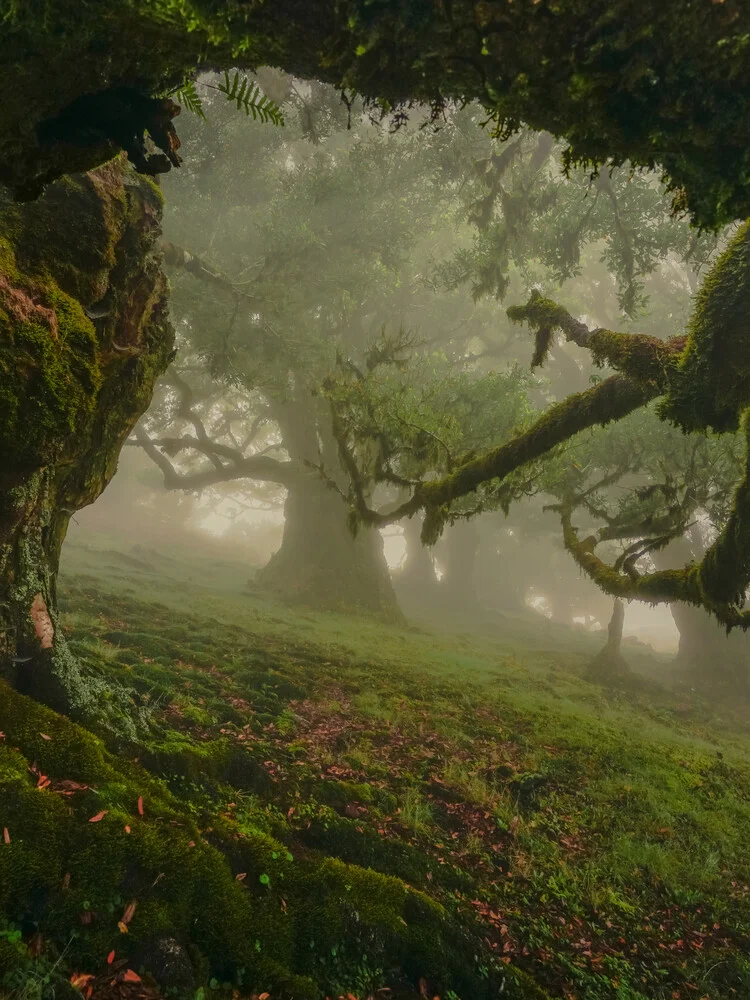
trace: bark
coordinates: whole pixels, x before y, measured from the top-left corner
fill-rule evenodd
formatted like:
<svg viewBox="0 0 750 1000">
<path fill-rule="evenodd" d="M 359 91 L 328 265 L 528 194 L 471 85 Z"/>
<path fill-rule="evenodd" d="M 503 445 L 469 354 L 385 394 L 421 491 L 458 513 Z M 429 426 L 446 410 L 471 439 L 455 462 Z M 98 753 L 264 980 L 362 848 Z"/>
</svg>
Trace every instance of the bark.
<svg viewBox="0 0 750 1000">
<path fill-rule="evenodd" d="M 84 678 L 67 646 L 57 613 L 56 581 L 61 549 L 71 514 L 94 501 L 114 474 L 123 442 L 150 400 L 154 381 L 170 360 L 174 335 L 166 314 L 166 287 L 157 252 L 161 199 L 153 184 L 134 175 L 122 162 L 115 162 L 51 186 L 40 201 L 22 206 L 0 202 L 0 453 L 4 458 L 0 479 L 0 668 L 18 687 L 78 716 L 97 714 L 102 698 L 95 681 Z"/>
<path fill-rule="evenodd" d="M 608 638 L 606 644 L 594 659 L 589 668 L 589 677 L 596 680 L 607 681 L 613 681 L 630 673 L 630 669 L 622 654 L 621 649 L 625 611 L 624 603 L 620 599 L 615 599 L 611 618 L 608 627 Z"/>
<path fill-rule="evenodd" d="M 284 510 L 285 522 L 281 546 L 258 576 L 258 583 L 288 600 L 327 610 L 373 613 L 390 620 L 401 620 L 384 553 L 382 537 L 375 528 L 363 527 L 353 536 L 348 525 L 348 507 L 336 489 L 326 485 L 318 473 L 305 464 L 319 462 L 322 448 L 325 468 L 333 473 L 338 467 L 337 451 L 326 422 L 329 418 L 327 410 L 302 389 L 296 397 L 278 406 L 274 413 L 282 432 L 284 444 L 296 466 L 309 470 L 290 481 Z"/>
</svg>

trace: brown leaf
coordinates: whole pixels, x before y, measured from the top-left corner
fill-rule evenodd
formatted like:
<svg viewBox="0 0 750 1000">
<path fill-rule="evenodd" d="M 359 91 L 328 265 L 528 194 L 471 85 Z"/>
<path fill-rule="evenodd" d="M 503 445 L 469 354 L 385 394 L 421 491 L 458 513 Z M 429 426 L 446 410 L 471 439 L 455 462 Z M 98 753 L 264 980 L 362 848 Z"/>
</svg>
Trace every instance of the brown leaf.
<svg viewBox="0 0 750 1000">
<path fill-rule="evenodd" d="M 123 975 L 123 982 L 141 982 L 141 977 L 131 969 L 127 969 Z"/>
<path fill-rule="evenodd" d="M 52 737 L 44 733 L 40 733 L 41 738 L 45 740 L 46 741 L 51 741 Z"/>
<path fill-rule="evenodd" d="M 9 832 L 7 827 L 4 827 L 3 832 L 3 837 L 5 844 L 10 844 L 11 840 Z"/>
<path fill-rule="evenodd" d="M 129 825 L 125 825 L 124 828 L 125 832 L 128 834 L 132 833 L 131 832 L 131 829 Z"/>
<path fill-rule="evenodd" d="M 133 899 L 126 907 L 122 917 L 120 921 L 126 925 L 130 923 L 133 917 L 136 910 L 137 905 L 137 901 Z"/>
<path fill-rule="evenodd" d="M 89 823 L 95 823 L 101 821 L 106 814 L 107 814 L 108 810 L 103 810 L 98 813 L 89 819 Z"/>
<path fill-rule="evenodd" d="M 137 801 L 137 809 L 140 816 L 144 816 L 143 799 L 141 795 Z"/>
<path fill-rule="evenodd" d="M 114 949 L 109 953 L 109 954 L 107 958 L 107 964 L 111 965 L 113 963 L 115 956 L 116 953 Z"/>
<path fill-rule="evenodd" d="M 235 880 L 240 881 L 244 880 L 248 874 L 245 872 L 242 873 L 240 873 L 235 876 Z"/>
<path fill-rule="evenodd" d="M 121 933 L 129 933 L 127 925 L 121 921 L 119 922 L 118 923 L 118 929 L 119 929 Z"/>
</svg>

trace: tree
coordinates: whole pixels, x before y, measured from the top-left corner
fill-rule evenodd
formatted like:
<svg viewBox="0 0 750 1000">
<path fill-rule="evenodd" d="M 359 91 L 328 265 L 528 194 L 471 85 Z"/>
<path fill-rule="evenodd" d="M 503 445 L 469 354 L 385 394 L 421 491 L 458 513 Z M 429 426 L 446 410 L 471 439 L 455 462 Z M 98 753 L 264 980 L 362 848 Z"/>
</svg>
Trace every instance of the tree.
<svg viewBox="0 0 750 1000">
<path fill-rule="evenodd" d="M 173 332 L 166 313 L 166 285 L 157 254 L 161 200 L 156 189 L 119 159 L 93 172 L 57 182 L 38 201 L 20 207 L 4 198 L 0 204 L 0 453 L 3 457 L 0 492 L 0 654 L 21 687 L 67 710 L 82 714 L 96 709 L 99 696 L 95 680 L 81 678 L 57 620 L 56 579 L 60 550 L 71 515 L 96 499 L 113 475 L 122 444 L 150 400 L 155 380 L 172 356 Z"/>
<path fill-rule="evenodd" d="M 234 479 L 274 482 L 286 491 L 283 545 L 257 579 L 262 586 L 305 603 L 398 615 L 380 537 L 373 529 L 353 538 L 346 526 L 346 504 L 314 471 L 321 460 L 343 486 L 327 404 L 319 395 L 320 383 L 341 349 L 355 356 L 365 351 L 383 325 L 436 309 L 420 274 L 428 245 L 446 214 L 431 192 L 436 164 L 427 133 L 393 137 L 375 128 L 361 113 L 350 131 L 347 112 L 333 90 L 287 81 L 286 129 L 253 135 L 231 112 L 211 114 L 226 154 L 217 159 L 198 122 L 189 142 L 194 151 L 190 176 L 178 188 L 166 260 L 177 268 L 173 304 L 182 350 L 180 374 L 171 375 L 174 407 L 148 417 L 148 442 L 143 427 L 139 439 L 163 469 L 168 488 L 197 489 Z M 442 319 L 442 326 L 463 322 L 476 311 L 464 293 Z M 207 245 L 209 261 L 181 248 Z"/>
</svg>

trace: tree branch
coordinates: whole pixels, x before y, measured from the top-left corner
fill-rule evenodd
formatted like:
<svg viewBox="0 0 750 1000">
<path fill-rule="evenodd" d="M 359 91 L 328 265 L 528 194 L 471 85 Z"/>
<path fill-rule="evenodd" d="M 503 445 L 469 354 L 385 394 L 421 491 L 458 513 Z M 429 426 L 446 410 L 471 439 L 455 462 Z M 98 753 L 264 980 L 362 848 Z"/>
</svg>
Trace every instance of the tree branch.
<svg viewBox="0 0 750 1000">
<path fill-rule="evenodd" d="M 216 484 L 245 478 L 274 483 L 287 487 L 300 483 L 303 474 L 295 462 L 289 461 L 279 461 L 264 455 L 243 456 L 232 454 L 233 464 L 189 474 L 180 474 L 167 456 L 160 448 L 166 441 L 173 445 L 176 439 L 154 440 L 140 427 L 135 430 L 135 438 L 128 442 L 141 447 L 162 472 L 166 489 L 200 490 Z M 181 447 L 192 448 L 205 454 L 205 446 L 195 439 L 177 439 Z M 219 445 L 211 445 L 216 449 L 226 452 L 234 453 L 234 449 Z"/>
</svg>

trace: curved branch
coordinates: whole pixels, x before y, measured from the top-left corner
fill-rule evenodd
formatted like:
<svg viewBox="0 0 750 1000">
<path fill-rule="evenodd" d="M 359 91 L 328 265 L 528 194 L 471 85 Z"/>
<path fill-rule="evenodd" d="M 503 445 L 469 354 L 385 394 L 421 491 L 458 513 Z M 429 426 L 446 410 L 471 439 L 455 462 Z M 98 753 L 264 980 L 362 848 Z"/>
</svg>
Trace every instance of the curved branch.
<svg viewBox="0 0 750 1000">
<path fill-rule="evenodd" d="M 604 591 L 613 596 L 646 601 L 653 604 L 681 601 L 705 608 L 730 630 L 734 627 L 750 628 L 750 610 L 745 610 L 746 592 L 750 583 L 750 408 L 743 415 L 742 425 L 746 441 L 746 459 L 743 477 L 737 487 L 730 516 L 724 528 L 699 563 L 689 563 L 681 569 L 664 570 L 641 575 L 630 565 L 626 576 L 599 558 L 594 551 L 597 541 L 595 535 L 581 541 L 572 522 L 572 505 L 568 502 L 561 511 L 564 544 L 582 570 Z M 664 545 L 674 535 L 665 535 Z"/>
<path fill-rule="evenodd" d="M 150 438 L 142 428 L 137 428 L 132 443 L 141 447 L 162 472 L 166 489 L 198 490 L 217 484 L 246 478 L 275 483 L 287 487 L 298 483 L 303 473 L 293 461 L 279 461 L 264 455 L 239 456 L 233 459 L 233 465 L 222 465 L 221 469 L 208 469 L 190 474 L 179 473 L 168 457 L 159 447 L 160 442 Z M 203 447 L 193 438 L 183 446 L 194 448 L 204 453 Z M 215 448 L 234 451 L 217 444 Z"/>
</svg>

